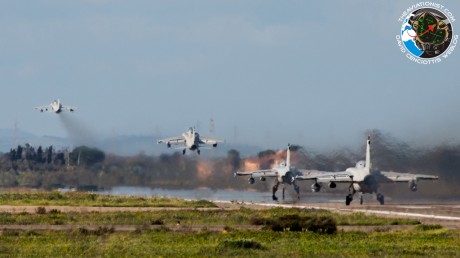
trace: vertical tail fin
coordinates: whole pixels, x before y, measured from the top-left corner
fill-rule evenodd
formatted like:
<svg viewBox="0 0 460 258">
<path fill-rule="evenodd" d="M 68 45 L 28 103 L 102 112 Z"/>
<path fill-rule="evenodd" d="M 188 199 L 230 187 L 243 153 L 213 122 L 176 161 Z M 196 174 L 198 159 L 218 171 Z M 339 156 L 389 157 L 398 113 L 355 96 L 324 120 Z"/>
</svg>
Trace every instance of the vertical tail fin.
<svg viewBox="0 0 460 258">
<path fill-rule="evenodd" d="M 371 143 L 370 138 L 370 134 L 367 139 L 366 150 L 366 154 L 365 167 L 368 174 L 371 172 L 371 163 L 370 146 Z"/>
<path fill-rule="evenodd" d="M 291 146 L 292 145 L 288 144 L 287 153 L 286 162 L 286 166 L 289 167 L 290 167 L 291 162 L 290 159 L 290 150 Z"/>
</svg>

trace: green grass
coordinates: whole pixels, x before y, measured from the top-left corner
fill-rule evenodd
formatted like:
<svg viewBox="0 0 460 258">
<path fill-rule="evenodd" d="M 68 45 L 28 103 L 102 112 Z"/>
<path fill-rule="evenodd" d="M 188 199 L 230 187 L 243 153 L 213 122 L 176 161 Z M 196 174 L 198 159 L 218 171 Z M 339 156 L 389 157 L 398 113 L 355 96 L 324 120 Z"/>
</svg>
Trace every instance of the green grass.
<svg viewBox="0 0 460 258">
<path fill-rule="evenodd" d="M 438 225 L 423 225 L 415 220 L 387 218 L 361 213 L 339 214 L 323 210 L 292 209 L 276 208 L 257 210 L 246 208 L 234 210 L 200 210 L 196 207 L 216 207 L 213 203 L 205 201 L 186 201 L 177 199 L 159 198 L 116 197 L 79 193 L 4 193 L 0 194 L 0 205 L 40 205 L 33 214 L 24 212 L 18 214 L 0 213 L 0 225 L 76 225 L 75 229 L 67 231 L 7 230 L 0 228 L 0 257 L 16 256 L 23 257 L 73 257 L 77 256 L 94 257 L 102 256 L 115 257 L 159 257 L 327 257 L 338 256 L 379 257 L 383 256 L 394 257 L 432 256 L 437 257 L 460 257 L 460 230 L 447 230 Z M 177 207 L 192 208 L 183 210 L 162 210 L 150 212 L 62 212 L 58 209 L 48 209 L 45 203 L 52 205 L 91 206 Z M 339 231 L 327 232 L 310 228 L 312 224 L 321 226 L 325 223 L 332 225 L 419 225 L 409 230 L 397 231 Z M 176 231 L 169 229 L 178 222 L 184 227 L 196 225 L 225 225 L 223 232 L 208 231 L 205 226 L 201 231 L 184 230 Z M 136 230 L 129 232 L 115 231 L 113 225 L 136 225 Z M 265 229 L 260 230 L 235 230 L 236 226 L 262 225 Z M 147 225 L 160 225 L 159 229 L 148 229 Z M 297 224 L 301 225 L 299 231 L 293 231 Z"/>
<path fill-rule="evenodd" d="M 174 198 L 156 197 L 115 196 L 97 194 L 93 193 L 73 192 L 62 193 L 57 191 L 49 192 L 42 192 L 8 192 L 0 193 L 0 205 L 26 205 L 45 206 L 49 205 L 62 206 L 77 206 L 100 207 L 171 207 L 194 208 L 204 208 L 217 207 L 214 203 L 203 200 L 194 200 L 188 201 Z"/>
<path fill-rule="evenodd" d="M 0 256 L 22 256 L 47 257 L 80 256 L 93 257 L 97 256 L 122 257 L 142 256 L 189 257 L 282 257 L 290 256 L 295 257 L 368 256 L 410 257 L 415 256 L 456 257 L 460 254 L 460 231 L 450 231 L 443 229 L 421 231 L 416 229 L 399 232 L 340 232 L 333 235 L 319 234 L 308 232 L 237 231 L 230 231 L 229 233 L 204 231 L 200 232 L 174 232 L 166 230 L 141 230 L 134 232 L 113 232 L 109 229 L 101 229 L 90 231 L 81 229 L 68 232 L 34 231 L 4 231 L 0 237 Z"/>
<path fill-rule="evenodd" d="M 0 213 L 0 225 L 28 225 L 32 224 L 49 225 L 152 225 L 175 224 L 179 221 L 181 225 L 187 225 L 191 226 L 196 225 L 226 225 L 230 226 L 245 225 L 274 225 L 273 220 L 288 216 L 296 216 L 302 219 L 307 220 L 322 218 L 327 218 L 334 221 L 334 224 L 341 225 L 408 225 L 421 224 L 418 221 L 405 219 L 381 218 L 371 215 L 359 214 L 359 216 L 338 214 L 328 211 L 316 210 L 312 211 L 299 209 L 288 209 L 276 208 L 264 210 L 253 210 L 245 208 L 237 210 L 199 210 L 195 209 L 187 210 L 162 210 L 151 212 L 141 212 L 141 211 L 129 212 L 62 212 L 58 209 L 54 209 L 48 210 L 44 207 L 39 207 L 34 214 L 25 212 L 14 214 L 4 212 Z M 287 221 L 287 219 L 281 219 L 281 221 Z"/>
<path fill-rule="evenodd" d="M 380 217 L 374 214 L 366 214 L 362 212 L 355 212 L 350 214 L 344 214 L 334 213 L 333 217 L 337 220 L 338 225 L 344 225 L 367 226 L 373 226 L 394 225 L 416 225 L 421 223 L 416 220 L 412 219 L 392 218 Z"/>
</svg>

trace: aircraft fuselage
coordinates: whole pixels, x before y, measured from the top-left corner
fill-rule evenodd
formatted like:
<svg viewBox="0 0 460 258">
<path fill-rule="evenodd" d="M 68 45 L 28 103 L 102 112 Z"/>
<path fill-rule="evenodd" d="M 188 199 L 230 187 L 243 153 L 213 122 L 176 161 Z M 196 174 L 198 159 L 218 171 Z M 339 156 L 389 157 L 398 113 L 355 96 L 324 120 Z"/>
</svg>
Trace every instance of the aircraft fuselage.
<svg viewBox="0 0 460 258">
<path fill-rule="evenodd" d="M 188 149 L 193 151 L 199 149 L 200 140 L 199 138 L 199 134 L 196 132 L 192 131 L 188 131 L 184 133 L 183 134 L 183 138 L 184 136 L 186 146 Z"/>
</svg>

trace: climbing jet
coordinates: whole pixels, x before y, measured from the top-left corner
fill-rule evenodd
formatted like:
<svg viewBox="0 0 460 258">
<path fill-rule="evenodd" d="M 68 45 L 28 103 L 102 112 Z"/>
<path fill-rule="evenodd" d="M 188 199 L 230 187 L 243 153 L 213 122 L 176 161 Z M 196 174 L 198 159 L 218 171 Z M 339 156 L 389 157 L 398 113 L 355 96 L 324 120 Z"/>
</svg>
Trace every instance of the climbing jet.
<svg viewBox="0 0 460 258">
<path fill-rule="evenodd" d="M 180 136 L 162 139 L 157 141 L 158 144 L 162 143 L 166 143 L 167 147 L 169 148 L 173 145 L 179 145 L 175 148 L 182 149 L 182 154 L 185 154 L 187 149 L 193 151 L 197 151 L 198 154 L 200 154 L 200 146 L 205 145 L 210 145 L 213 147 L 217 147 L 217 144 L 224 142 L 224 140 L 206 137 L 202 136 L 198 133 L 194 127 L 190 127 L 189 129 Z"/>
<path fill-rule="evenodd" d="M 41 106 L 36 107 L 34 108 L 38 110 L 41 112 L 48 111 L 53 112 L 57 114 L 61 113 L 64 109 L 65 110 L 72 112 L 76 109 L 75 107 L 67 106 L 62 105 L 62 104 L 59 99 L 55 100 L 51 103 L 52 104 Z"/>
</svg>

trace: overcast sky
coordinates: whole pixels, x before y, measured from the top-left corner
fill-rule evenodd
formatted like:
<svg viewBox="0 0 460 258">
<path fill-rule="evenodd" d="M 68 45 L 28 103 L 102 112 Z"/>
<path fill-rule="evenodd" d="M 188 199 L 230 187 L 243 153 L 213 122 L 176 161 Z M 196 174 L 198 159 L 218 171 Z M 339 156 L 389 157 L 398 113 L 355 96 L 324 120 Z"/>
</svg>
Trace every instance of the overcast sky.
<svg viewBox="0 0 460 258">
<path fill-rule="evenodd" d="M 305 146 L 346 146 L 361 143 L 365 130 L 379 129 L 405 141 L 424 141 L 435 143 L 460 139 L 460 49 L 455 49 L 450 57 L 435 65 L 422 65 L 411 62 L 400 50 L 396 41 L 402 23 L 398 20 L 405 9 L 419 1 L 271 1 L 267 0 L 253 1 L 130 1 L 102 0 L 68 1 L 61 0 L 37 1 L 0 1 L 0 77 L 1 81 L 0 128 L 13 128 L 16 122 L 20 129 L 38 135 L 66 136 L 66 132 L 57 115 L 37 112 L 33 107 L 50 103 L 55 98 L 78 108 L 72 117 L 94 133 L 102 137 L 131 134 L 175 136 L 195 124 L 204 136 L 210 134 L 210 119 L 215 120 L 215 136 L 225 138 L 227 142 L 248 143 L 270 148 L 281 148 L 288 142 Z M 456 19 L 460 18 L 460 1 L 437 1 L 450 9 Z M 453 25 L 455 34 L 460 34 L 457 20 Z"/>
</svg>

